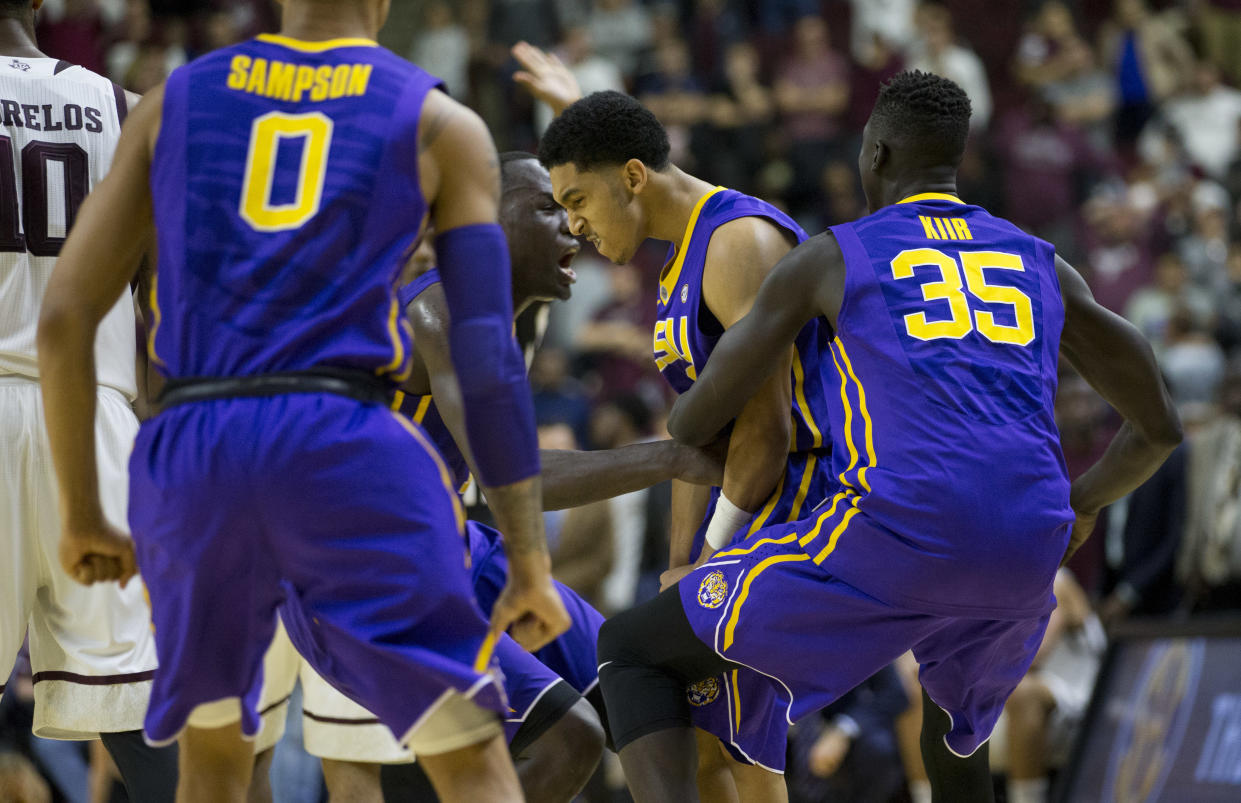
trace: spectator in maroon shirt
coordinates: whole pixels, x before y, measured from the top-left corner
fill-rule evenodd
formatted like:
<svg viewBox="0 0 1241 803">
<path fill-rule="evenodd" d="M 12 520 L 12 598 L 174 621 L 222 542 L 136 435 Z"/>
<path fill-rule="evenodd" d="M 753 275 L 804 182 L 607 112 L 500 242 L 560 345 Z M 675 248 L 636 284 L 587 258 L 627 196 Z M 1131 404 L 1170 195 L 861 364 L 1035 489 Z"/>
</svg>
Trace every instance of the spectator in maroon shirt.
<svg viewBox="0 0 1241 803">
<path fill-rule="evenodd" d="M 56 19 L 42 18 L 39 22 L 37 34 L 41 49 L 50 56 L 73 63 L 102 74 L 107 72 L 103 45 L 105 29 L 105 24 L 96 0 L 66 0 L 62 14 Z"/>
</svg>

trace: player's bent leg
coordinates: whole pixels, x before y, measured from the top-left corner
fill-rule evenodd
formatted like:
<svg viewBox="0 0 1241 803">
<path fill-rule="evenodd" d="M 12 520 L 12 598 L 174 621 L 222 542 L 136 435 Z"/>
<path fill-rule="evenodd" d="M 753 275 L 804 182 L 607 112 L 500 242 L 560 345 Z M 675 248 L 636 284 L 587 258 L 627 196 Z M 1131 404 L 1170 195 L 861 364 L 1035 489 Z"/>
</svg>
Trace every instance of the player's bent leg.
<svg viewBox="0 0 1241 803">
<path fill-rule="evenodd" d="M 1050 715 L 1056 706 L 1056 700 L 1051 691 L 1035 672 L 1023 678 L 1004 705 L 1008 720 L 1008 772 L 1010 784 L 1014 781 L 1035 781 L 1045 779 L 1047 771 L 1048 728 Z"/>
<path fill-rule="evenodd" d="M 217 728 L 202 728 L 191 726 L 185 729 L 179 738 L 179 780 L 176 799 L 177 803 L 244 803 L 247 799 L 254 762 L 253 745 L 242 737 L 241 721 Z"/>
<path fill-rule="evenodd" d="M 726 757 L 728 768 L 733 779 L 738 797 L 747 803 L 788 803 L 789 797 L 784 775 L 759 766 L 738 761 L 730 755 Z"/>
<path fill-rule="evenodd" d="M 708 801 L 721 801 L 721 803 L 740 803 L 738 792 L 730 767 L 731 760 L 717 737 L 700 729 L 694 729 L 697 751 L 697 765 L 696 782 L 700 799 Z"/>
<path fill-rule="evenodd" d="M 140 730 L 115 733 L 101 733 L 100 737 L 103 745 L 114 761 L 121 776 L 128 798 L 133 803 L 165 803 L 175 796 L 178 779 L 178 751 L 175 744 L 157 748 L 147 745 Z"/>
<path fill-rule="evenodd" d="M 685 616 L 679 590 L 672 587 L 650 601 L 606 621 L 599 632 L 600 681 L 610 718 L 613 740 L 620 755 L 631 792 L 636 801 L 696 800 L 697 746 L 685 692 L 685 686 L 736 667 L 698 639 Z"/>
<path fill-rule="evenodd" d="M 481 708 L 462 696 L 453 694 L 429 718 L 409 743 L 418 758 L 442 803 L 504 803 L 523 799 L 521 789 L 498 718 L 491 712 Z"/>
<path fill-rule="evenodd" d="M 273 803 L 273 795 L 270 780 L 271 769 L 274 758 L 275 748 L 270 747 L 259 752 L 255 756 L 251 779 L 247 795 L 247 803 Z"/>
<path fill-rule="evenodd" d="M 579 696 L 574 704 L 522 750 L 514 749 L 522 737 L 521 731 L 515 736 L 511 751 L 526 800 L 553 803 L 572 801 L 586 785 L 602 757 L 605 741 L 603 730 L 595 711 L 589 702 Z"/>
<path fill-rule="evenodd" d="M 323 759 L 322 763 L 324 778 L 332 803 L 382 803 L 383 795 L 380 780 L 381 765 Z"/>
<path fill-rule="evenodd" d="M 960 756 L 950 751 L 945 740 L 953 726 L 952 718 L 923 691 L 923 723 L 920 743 L 923 761 L 929 778 L 934 803 L 994 803 L 994 792 L 990 770 L 988 745 L 984 743 L 968 756 Z"/>
</svg>

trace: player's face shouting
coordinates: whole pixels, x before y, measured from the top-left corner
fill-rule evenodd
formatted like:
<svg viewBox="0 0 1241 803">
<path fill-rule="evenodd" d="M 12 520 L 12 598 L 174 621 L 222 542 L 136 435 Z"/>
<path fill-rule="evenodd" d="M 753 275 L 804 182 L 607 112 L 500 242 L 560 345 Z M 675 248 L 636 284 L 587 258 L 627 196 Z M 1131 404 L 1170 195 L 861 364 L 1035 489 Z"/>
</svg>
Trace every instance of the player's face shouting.
<svg viewBox="0 0 1241 803">
<path fill-rule="evenodd" d="M 554 166 L 550 172 L 554 199 L 567 210 L 570 230 L 575 236 L 586 237 L 601 255 L 616 264 L 625 264 L 630 260 L 644 238 L 639 233 L 640 214 L 635 194 L 627 189 L 624 182 L 624 168 L 601 166 L 596 169 L 582 171 L 572 164 Z"/>
<path fill-rule="evenodd" d="M 500 217 L 509 246 L 515 294 L 519 300 L 568 300 L 576 275 L 570 266 L 581 246 L 570 232 L 567 212 L 555 202 L 550 178 L 546 170 L 534 159 L 524 159 L 507 165 Z"/>
</svg>

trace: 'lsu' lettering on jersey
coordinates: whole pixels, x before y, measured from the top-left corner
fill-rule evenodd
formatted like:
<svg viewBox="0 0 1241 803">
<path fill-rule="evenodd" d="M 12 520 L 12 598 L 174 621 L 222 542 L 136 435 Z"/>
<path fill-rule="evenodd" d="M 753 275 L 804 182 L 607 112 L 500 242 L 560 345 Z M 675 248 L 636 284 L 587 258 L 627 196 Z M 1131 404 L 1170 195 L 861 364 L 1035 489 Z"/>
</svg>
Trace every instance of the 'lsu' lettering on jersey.
<svg viewBox="0 0 1241 803">
<path fill-rule="evenodd" d="M 799 542 L 809 555 L 833 575 L 880 600 L 931 613 L 1021 618 L 1047 611 L 1055 571 L 1066 547 L 1073 514 L 1068 504 L 1069 486 L 1053 412 L 1063 309 L 1052 246 L 953 196 L 928 192 L 832 230 L 846 260 L 845 290 L 835 338 L 828 354 L 836 389 L 831 401 L 833 469 L 840 487 L 822 512 L 801 522 Z"/>
<path fill-rule="evenodd" d="M 682 243 L 669 249 L 669 261 L 660 280 L 658 314 L 654 335 L 654 355 L 658 369 L 676 392 L 684 392 L 692 385 L 725 330 L 707 308 L 702 297 L 702 277 L 711 236 L 718 227 L 742 217 L 762 217 L 793 236 L 799 244 L 807 238 L 805 232 L 787 215 L 766 202 L 719 186 L 701 198 L 694 209 Z M 820 317 L 804 326 L 796 340 L 791 380 L 793 436 L 788 467 L 771 497 L 750 523 L 750 533 L 769 524 L 792 521 L 810 511 L 824 496 L 830 479 L 827 391 L 818 369 L 826 355 L 831 336 L 828 322 Z"/>
<path fill-rule="evenodd" d="M 165 88 L 163 124 L 155 150 L 151 177 L 159 239 L 159 268 L 152 296 L 151 358 L 171 378 L 246 375 L 326 366 L 366 370 L 398 380 L 408 370 L 411 334 L 394 286 L 427 207 L 418 183 L 416 136 L 423 99 L 440 81 L 368 40 L 347 39 L 313 43 L 268 35 L 210 54 L 174 72 Z"/>
</svg>

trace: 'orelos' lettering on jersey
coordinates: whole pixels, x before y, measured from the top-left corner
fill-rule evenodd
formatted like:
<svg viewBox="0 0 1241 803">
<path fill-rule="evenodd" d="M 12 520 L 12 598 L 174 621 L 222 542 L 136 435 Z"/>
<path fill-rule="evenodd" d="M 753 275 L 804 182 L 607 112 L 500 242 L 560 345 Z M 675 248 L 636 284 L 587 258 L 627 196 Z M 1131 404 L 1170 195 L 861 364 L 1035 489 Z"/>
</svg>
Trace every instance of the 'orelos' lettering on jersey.
<svg viewBox="0 0 1241 803">
<path fill-rule="evenodd" d="M 9 99 L 0 99 L 0 111 L 3 117 L 3 126 L 10 128 L 23 128 L 36 131 L 56 132 L 61 131 L 85 131 L 91 133 L 103 133 L 103 114 L 99 108 L 74 104 L 38 104 L 22 103 Z"/>
<path fill-rule="evenodd" d="M 300 103 L 304 99 L 315 102 L 346 97 L 362 96 L 366 94 L 373 71 L 373 65 L 363 63 L 320 66 L 316 67 L 238 54 L 233 57 L 227 81 L 228 88 L 265 97 Z"/>
</svg>

